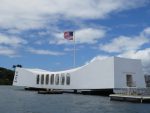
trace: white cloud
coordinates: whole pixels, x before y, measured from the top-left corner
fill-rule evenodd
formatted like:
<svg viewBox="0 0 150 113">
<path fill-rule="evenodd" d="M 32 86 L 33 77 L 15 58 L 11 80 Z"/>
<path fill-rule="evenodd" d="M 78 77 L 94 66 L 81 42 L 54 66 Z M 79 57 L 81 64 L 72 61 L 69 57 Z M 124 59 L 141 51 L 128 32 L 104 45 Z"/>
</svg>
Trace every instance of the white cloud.
<svg viewBox="0 0 150 113">
<path fill-rule="evenodd" d="M 13 57 L 17 56 L 17 52 L 14 50 L 10 48 L 6 47 L 0 46 L 0 55 L 9 56 L 9 57 Z"/>
<path fill-rule="evenodd" d="M 95 57 L 89 62 L 92 62 L 96 60 L 97 59 L 102 60 L 108 58 L 109 58 L 109 56 L 103 55 L 99 55 Z"/>
<path fill-rule="evenodd" d="M 64 48 L 64 51 L 67 52 L 73 52 L 74 50 L 73 46 L 72 48 Z M 80 47 L 74 49 L 76 50 L 74 51 L 78 51 L 82 48 Z"/>
<path fill-rule="evenodd" d="M 0 35 L 0 55 L 2 55 L 12 57 L 18 57 L 19 56 L 18 53 L 19 48 L 28 43 L 27 42 L 27 41 L 21 38 L 16 36 L 12 36 L 1 34 Z"/>
<path fill-rule="evenodd" d="M 29 48 L 28 51 L 34 54 L 44 55 L 57 56 L 64 55 L 64 53 L 60 52 L 52 51 L 39 49 Z"/>
<path fill-rule="evenodd" d="M 116 56 L 125 58 L 140 59 L 142 60 L 143 67 L 144 73 L 146 73 L 150 74 L 150 48 L 148 47 L 144 49 L 141 48 L 141 46 L 145 44 L 149 44 L 150 42 L 150 27 L 148 27 L 144 29 L 139 35 L 140 36 L 135 36 L 131 37 L 121 36 L 117 38 L 114 38 L 110 43 L 103 45 L 100 46 L 100 49 L 105 51 L 109 53 L 111 53 L 116 52 L 117 54 Z M 98 56 L 92 59 L 92 61 L 96 59 L 97 58 L 101 59 L 110 57 L 106 55 L 107 56 Z"/>
<path fill-rule="evenodd" d="M 47 0 L 1 0 L 0 3 L 0 24 L 2 28 L 8 28 L 29 29 L 35 29 L 47 26 L 47 22 L 49 22 L 53 23 L 58 20 L 61 19 L 68 19 L 72 20 L 72 18 L 87 19 L 104 18 L 113 12 L 116 12 L 133 8 L 139 7 L 145 5 L 147 0 L 97 0 Z"/>
<path fill-rule="evenodd" d="M 150 37 L 150 27 L 148 27 L 144 29 L 142 33 L 141 31 L 141 35 L 140 33 L 141 37 Z"/>
<path fill-rule="evenodd" d="M 123 53 L 117 56 L 122 57 L 136 59 L 141 59 L 142 61 L 142 63 L 144 67 L 144 71 L 145 73 L 149 73 L 150 75 L 150 48 L 146 48 L 148 49 L 145 49 L 137 51 L 128 51 Z"/>
<path fill-rule="evenodd" d="M 75 43 L 80 44 L 86 43 L 88 44 L 92 44 L 97 42 L 97 41 L 105 36 L 105 33 L 106 31 L 102 29 L 88 28 L 83 28 L 85 29 L 81 29 L 74 32 L 75 39 Z M 64 38 L 63 33 L 57 33 L 53 35 L 57 38 L 53 40 L 49 40 L 51 41 L 48 43 L 53 44 L 66 44 L 73 43 L 73 41 L 69 41 L 65 39 Z"/>
<path fill-rule="evenodd" d="M 73 51 L 75 50 L 72 48 L 65 48 L 64 51 L 68 52 Z"/>
<path fill-rule="evenodd" d="M 143 69 L 144 73 L 146 74 L 150 74 L 150 48 L 146 48 L 146 49 L 134 51 L 127 51 L 123 53 L 118 54 L 117 56 L 120 57 L 125 58 L 136 59 L 140 59 L 142 61 Z M 92 62 L 97 59 L 98 59 L 102 60 L 110 57 L 112 56 L 104 55 L 99 55 L 95 57 L 90 61 L 86 62 L 87 65 L 89 62 Z"/>
<path fill-rule="evenodd" d="M 76 42 L 79 43 L 90 43 L 88 44 L 96 43 L 98 39 L 103 38 L 105 35 L 105 31 L 101 29 L 100 29 L 86 28 L 88 29 L 83 29 L 76 31 L 75 35 L 76 39 Z"/>
<path fill-rule="evenodd" d="M 91 60 L 86 62 L 85 65 L 86 65 L 98 59 L 99 60 L 103 60 L 110 57 L 111 56 L 103 55 L 98 55 L 94 57 L 91 59 Z"/>
<path fill-rule="evenodd" d="M 34 42 L 35 44 L 40 45 L 44 44 L 45 42 L 45 40 L 38 40 Z"/>
<path fill-rule="evenodd" d="M 141 32 L 139 36 L 128 37 L 126 36 L 120 36 L 116 38 L 115 38 L 109 43 L 100 45 L 100 50 L 102 50 L 110 53 L 114 52 L 118 53 L 126 51 L 135 50 L 141 49 L 140 48 L 141 46 L 147 43 L 149 43 L 150 40 L 148 36 L 149 30 L 147 27 L 146 29 L 145 29 Z"/>
<path fill-rule="evenodd" d="M 21 38 L 14 36 L 9 36 L 2 34 L 0 34 L 0 45 L 4 45 L 16 47 L 22 45 L 23 44 L 27 44 L 27 41 Z"/>
</svg>

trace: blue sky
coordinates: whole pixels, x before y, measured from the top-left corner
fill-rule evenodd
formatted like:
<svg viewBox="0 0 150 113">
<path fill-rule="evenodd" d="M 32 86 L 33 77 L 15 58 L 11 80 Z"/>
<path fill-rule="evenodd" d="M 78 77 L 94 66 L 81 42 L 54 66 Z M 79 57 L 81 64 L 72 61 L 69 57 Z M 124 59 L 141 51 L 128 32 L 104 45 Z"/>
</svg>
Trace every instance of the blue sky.
<svg viewBox="0 0 150 113">
<path fill-rule="evenodd" d="M 38 68 L 50 70 L 61 70 L 68 69 L 73 67 L 73 42 L 63 39 L 63 31 L 74 31 L 76 40 L 76 67 L 83 65 L 96 57 L 101 59 L 113 56 L 126 57 L 124 58 L 142 59 L 143 68 L 146 73 L 150 73 L 150 0 L 81 0 L 22 0 L 1 0 L 0 3 L 0 66 L 2 67 L 11 68 L 13 64 L 20 64 L 24 67 L 31 68 Z"/>
</svg>

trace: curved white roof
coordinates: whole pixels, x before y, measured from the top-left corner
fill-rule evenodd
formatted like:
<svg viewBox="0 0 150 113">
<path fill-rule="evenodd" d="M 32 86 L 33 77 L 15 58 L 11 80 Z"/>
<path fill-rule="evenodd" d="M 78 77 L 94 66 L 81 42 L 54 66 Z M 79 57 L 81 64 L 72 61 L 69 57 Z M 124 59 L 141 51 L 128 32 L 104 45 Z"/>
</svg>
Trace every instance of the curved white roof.
<svg viewBox="0 0 150 113">
<path fill-rule="evenodd" d="M 67 73 L 76 71 L 89 65 L 94 62 L 99 62 L 103 60 L 115 58 L 113 57 L 107 57 L 103 58 L 95 57 L 95 58 L 91 60 L 91 61 L 80 67 L 75 68 L 67 70 L 61 71 L 56 71 L 52 72 L 54 71 L 50 71 L 39 69 L 33 69 L 23 68 L 33 73 L 42 74 L 51 74 L 49 73 L 53 74 L 62 73 Z"/>
<path fill-rule="evenodd" d="M 67 70 L 61 71 L 54 71 L 54 72 L 40 69 L 33 69 L 23 68 L 33 73 L 43 74 L 50 73 L 54 74 L 59 73 L 66 73 L 75 71 L 84 67 L 85 66 L 87 65 L 85 65 L 80 67 L 79 67 Z"/>
<path fill-rule="evenodd" d="M 50 73 L 54 74 L 59 73 L 64 73 L 73 72 L 82 68 L 86 66 L 87 66 L 93 62 L 97 61 L 95 62 L 102 60 L 104 59 L 102 59 L 96 58 L 92 60 L 86 64 L 82 66 L 75 68 L 67 70 L 61 71 L 56 71 L 52 72 L 54 71 L 50 71 L 39 69 L 35 69 L 23 68 L 33 73 L 43 74 Z"/>
</svg>

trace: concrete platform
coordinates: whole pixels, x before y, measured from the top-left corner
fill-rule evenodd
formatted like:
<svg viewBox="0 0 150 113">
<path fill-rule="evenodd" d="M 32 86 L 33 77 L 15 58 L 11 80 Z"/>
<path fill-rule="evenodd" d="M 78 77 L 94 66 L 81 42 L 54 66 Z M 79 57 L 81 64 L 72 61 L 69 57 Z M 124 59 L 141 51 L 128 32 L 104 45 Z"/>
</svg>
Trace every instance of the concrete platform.
<svg viewBox="0 0 150 113">
<path fill-rule="evenodd" d="M 150 96 L 136 95 L 130 95 L 116 94 L 111 94 L 110 96 L 109 94 L 110 100 L 123 101 L 135 102 L 144 103 L 150 103 Z"/>
<path fill-rule="evenodd" d="M 38 94 L 63 94 L 63 91 L 38 91 Z"/>
</svg>

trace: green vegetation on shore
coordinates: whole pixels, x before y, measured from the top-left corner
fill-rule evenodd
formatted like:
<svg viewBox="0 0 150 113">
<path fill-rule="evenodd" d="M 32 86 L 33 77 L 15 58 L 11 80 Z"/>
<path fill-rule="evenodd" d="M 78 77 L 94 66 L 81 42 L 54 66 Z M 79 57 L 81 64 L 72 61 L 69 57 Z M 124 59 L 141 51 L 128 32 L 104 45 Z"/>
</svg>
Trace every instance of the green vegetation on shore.
<svg viewBox="0 0 150 113">
<path fill-rule="evenodd" d="M 12 71 L 12 70 L 0 67 L 0 85 L 12 85 L 14 76 L 14 71 Z"/>
</svg>

